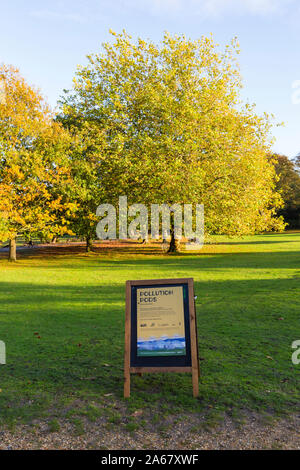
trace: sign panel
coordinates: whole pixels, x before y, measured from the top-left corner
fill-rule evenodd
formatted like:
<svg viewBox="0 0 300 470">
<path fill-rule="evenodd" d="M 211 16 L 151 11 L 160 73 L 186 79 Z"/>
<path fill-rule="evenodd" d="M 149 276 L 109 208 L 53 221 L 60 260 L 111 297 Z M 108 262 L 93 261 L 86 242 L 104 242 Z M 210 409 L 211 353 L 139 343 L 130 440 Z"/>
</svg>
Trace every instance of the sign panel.
<svg viewBox="0 0 300 470">
<path fill-rule="evenodd" d="M 130 393 L 130 373 L 160 372 L 192 372 L 194 397 L 198 395 L 198 386 L 199 366 L 198 353 L 193 278 L 185 279 L 171 279 L 135 281 L 127 281 L 126 286 L 125 350 L 124 363 L 124 396 L 128 397 Z"/>
<path fill-rule="evenodd" d="M 184 315 L 183 286 L 171 286 L 162 288 L 144 287 L 137 289 L 137 356 L 163 356 L 186 355 L 186 350 Z"/>
</svg>

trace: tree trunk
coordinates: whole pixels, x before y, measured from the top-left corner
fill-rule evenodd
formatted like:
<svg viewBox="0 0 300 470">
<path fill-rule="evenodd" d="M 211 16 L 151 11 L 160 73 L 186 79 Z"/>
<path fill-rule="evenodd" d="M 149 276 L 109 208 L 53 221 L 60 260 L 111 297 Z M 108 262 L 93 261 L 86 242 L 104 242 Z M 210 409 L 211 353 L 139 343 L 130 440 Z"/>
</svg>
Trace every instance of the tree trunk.
<svg viewBox="0 0 300 470">
<path fill-rule="evenodd" d="M 90 237 L 86 237 L 86 252 L 90 252 L 92 250 L 93 244 L 92 239 Z"/>
<path fill-rule="evenodd" d="M 9 240 L 9 261 L 16 261 L 16 238 Z"/>
<path fill-rule="evenodd" d="M 179 252 L 180 244 L 179 240 L 175 239 L 174 229 L 172 229 L 171 232 L 171 238 L 169 247 L 168 252 L 169 253 L 177 253 Z"/>
</svg>

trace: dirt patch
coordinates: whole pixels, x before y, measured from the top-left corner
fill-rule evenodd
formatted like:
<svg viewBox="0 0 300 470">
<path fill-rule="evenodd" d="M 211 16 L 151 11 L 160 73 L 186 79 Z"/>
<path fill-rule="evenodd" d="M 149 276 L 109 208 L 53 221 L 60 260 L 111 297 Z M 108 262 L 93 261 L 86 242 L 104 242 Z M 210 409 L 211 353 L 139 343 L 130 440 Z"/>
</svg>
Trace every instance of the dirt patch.
<svg viewBox="0 0 300 470">
<path fill-rule="evenodd" d="M 158 424 L 155 429 L 140 426 L 138 430 L 131 432 L 120 425 L 110 425 L 102 419 L 94 423 L 82 420 L 82 428 L 79 436 L 77 427 L 68 422 L 59 422 L 59 431 L 51 432 L 49 422 L 36 422 L 30 425 L 21 425 L 13 432 L 6 430 L 0 431 L 0 450 L 11 449 L 84 449 L 135 450 L 142 449 L 165 450 L 169 449 L 176 450 L 245 449 L 300 449 L 300 436 L 299 432 L 300 416 L 295 416 L 266 423 L 260 416 L 248 415 L 241 425 L 228 416 L 219 424 L 210 429 L 205 428 L 201 419 L 192 415 L 183 417 L 174 417 Z"/>
</svg>

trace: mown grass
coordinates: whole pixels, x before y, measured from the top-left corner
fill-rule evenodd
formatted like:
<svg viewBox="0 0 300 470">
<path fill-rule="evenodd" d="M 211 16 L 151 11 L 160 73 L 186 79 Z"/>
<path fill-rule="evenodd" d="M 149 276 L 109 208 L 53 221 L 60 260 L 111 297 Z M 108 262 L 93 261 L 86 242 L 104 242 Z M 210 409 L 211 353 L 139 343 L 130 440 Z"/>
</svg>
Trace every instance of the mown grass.
<svg viewBox="0 0 300 470">
<path fill-rule="evenodd" d="M 123 413 L 133 414 L 134 410 L 145 409 L 155 417 L 160 414 L 192 412 L 205 413 L 209 410 L 217 416 L 225 411 L 234 415 L 242 409 L 280 414 L 295 412 L 299 403 L 299 365 L 293 365 L 291 359 L 293 341 L 300 338 L 299 323 L 300 301 L 300 233 L 287 233 L 248 237 L 242 240 L 213 237 L 199 254 L 185 254 L 170 256 L 146 249 L 123 251 L 111 250 L 89 254 L 54 255 L 22 256 L 16 264 L 0 259 L 0 339 L 7 344 L 7 365 L 0 365 L 0 422 L 9 423 L 44 418 L 51 418 L 54 430 L 58 427 L 56 419 L 64 416 L 71 420 L 83 415 L 92 420 L 105 415 L 110 423 L 116 424 Z M 200 399 L 193 399 L 190 374 L 165 374 L 136 376 L 132 377 L 132 397 L 127 402 L 123 401 L 124 285 L 127 279 L 173 278 L 171 277 L 194 277 L 197 297 L 198 334 L 201 365 Z M 131 418 L 127 426 L 136 426 Z"/>
</svg>

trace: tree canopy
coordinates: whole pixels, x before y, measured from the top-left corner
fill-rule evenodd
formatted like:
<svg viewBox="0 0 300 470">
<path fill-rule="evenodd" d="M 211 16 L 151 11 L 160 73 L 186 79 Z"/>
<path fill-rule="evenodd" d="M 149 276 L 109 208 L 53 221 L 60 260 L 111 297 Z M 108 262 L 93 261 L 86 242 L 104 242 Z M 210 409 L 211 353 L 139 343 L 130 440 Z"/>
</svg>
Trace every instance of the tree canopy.
<svg viewBox="0 0 300 470">
<path fill-rule="evenodd" d="M 222 51 L 210 36 L 195 40 L 166 33 L 158 45 L 140 38 L 135 41 L 124 31 L 120 34 L 112 33 L 113 41 L 105 43 L 100 53 L 89 55 L 87 65 L 78 67 L 72 88 L 61 98 L 59 114 L 55 118 L 39 92 L 27 84 L 15 67 L 2 65 L 0 69 L 1 96 L 0 103 L 0 240 L 10 240 L 11 258 L 15 258 L 15 241 L 18 234 L 30 237 L 34 234 L 57 235 L 70 231 L 86 239 L 88 249 L 95 234 L 97 221 L 96 208 L 101 203 L 117 204 L 119 196 L 127 195 L 128 203 L 161 204 L 203 204 L 205 209 L 205 233 L 242 235 L 268 230 L 282 230 L 285 225 L 280 211 L 285 196 L 283 174 L 278 172 L 278 165 L 285 168 L 290 176 L 291 169 L 286 161 L 270 158 L 272 121 L 267 114 L 260 116 L 255 112 L 255 105 L 243 104 L 240 99 L 241 81 L 237 59 L 239 48 L 236 38 Z M 174 242 L 174 231 L 171 225 L 171 235 Z"/>
</svg>

